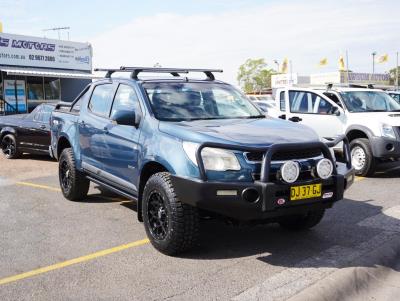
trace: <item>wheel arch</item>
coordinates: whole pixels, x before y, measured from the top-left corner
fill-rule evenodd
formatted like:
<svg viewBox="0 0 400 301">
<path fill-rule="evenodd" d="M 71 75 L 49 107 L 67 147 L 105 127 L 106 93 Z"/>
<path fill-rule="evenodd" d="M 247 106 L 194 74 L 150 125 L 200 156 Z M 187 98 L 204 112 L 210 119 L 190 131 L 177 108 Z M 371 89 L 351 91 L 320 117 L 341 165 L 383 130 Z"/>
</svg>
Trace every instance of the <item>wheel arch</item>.
<svg viewBox="0 0 400 301">
<path fill-rule="evenodd" d="M 56 151 L 57 157 L 58 160 L 61 154 L 64 149 L 72 146 L 70 142 L 67 137 L 63 136 L 60 136 L 57 142 L 57 149 Z"/>
<path fill-rule="evenodd" d="M 143 221 L 142 210 L 142 197 L 144 189 L 145 186 L 149 178 L 153 175 L 160 172 L 170 172 L 166 166 L 156 161 L 150 161 L 145 163 L 141 169 L 139 180 L 138 191 L 138 200 L 137 198 L 138 203 L 137 206 L 138 220 L 142 222 Z"/>
<path fill-rule="evenodd" d="M 13 134 L 16 138 L 17 136 L 17 132 L 14 128 L 10 127 L 5 127 L 1 129 L 0 134 L 0 141 L 2 140 L 4 136 L 8 134 Z"/>
<path fill-rule="evenodd" d="M 350 142 L 355 139 L 360 138 L 365 138 L 370 139 L 373 135 L 370 129 L 366 128 L 368 127 L 357 125 L 359 126 L 352 126 L 347 129 L 346 134 L 347 137 L 349 141 Z"/>
</svg>

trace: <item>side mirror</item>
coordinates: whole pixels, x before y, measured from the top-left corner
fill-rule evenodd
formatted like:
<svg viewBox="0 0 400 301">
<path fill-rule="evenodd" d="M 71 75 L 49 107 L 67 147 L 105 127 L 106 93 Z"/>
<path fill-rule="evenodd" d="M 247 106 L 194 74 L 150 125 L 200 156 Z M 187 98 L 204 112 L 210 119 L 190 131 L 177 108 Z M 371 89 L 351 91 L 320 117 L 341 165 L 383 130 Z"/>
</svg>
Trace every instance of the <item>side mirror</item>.
<svg viewBox="0 0 400 301">
<path fill-rule="evenodd" d="M 129 109 L 131 110 L 119 110 L 112 113 L 111 118 L 114 121 L 119 125 L 133 126 L 136 127 L 138 126 L 140 122 L 140 118 L 133 109 Z"/>
<path fill-rule="evenodd" d="M 335 106 L 333 106 L 331 110 L 331 114 L 333 115 L 340 116 L 340 112 L 339 107 Z"/>
</svg>

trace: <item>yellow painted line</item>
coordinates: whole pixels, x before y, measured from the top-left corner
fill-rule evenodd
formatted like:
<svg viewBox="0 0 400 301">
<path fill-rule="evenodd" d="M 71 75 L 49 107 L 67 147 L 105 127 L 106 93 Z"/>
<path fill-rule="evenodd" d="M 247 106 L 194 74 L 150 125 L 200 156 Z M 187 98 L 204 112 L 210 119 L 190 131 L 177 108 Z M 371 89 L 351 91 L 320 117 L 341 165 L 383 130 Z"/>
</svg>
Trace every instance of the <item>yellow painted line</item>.
<svg viewBox="0 0 400 301">
<path fill-rule="evenodd" d="M 137 241 L 115 247 L 108 249 L 96 252 L 88 255 L 76 258 L 37 269 L 20 274 L 0 279 L 0 285 L 2 285 L 18 281 L 24 279 L 32 277 L 52 271 L 60 269 L 76 264 L 92 260 L 101 257 L 114 253 L 122 251 L 127 249 L 144 245 L 149 243 L 149 239 L 143 239 Z"/>
<path fill-rule="evenodd" d="M 52 191 L 61 192 L 61 189 L 59 188 L 43 185 L 31 183 L 29 182 L 18 182 L 15 184 L 19 185 L 31 187 L 44 189 Z"/>
<path fill-rule="evenodd" d="M 356 182 L 361 181 L 367 179 L 364 177 L 355 177 L 354 182 Z"/>
</svg>

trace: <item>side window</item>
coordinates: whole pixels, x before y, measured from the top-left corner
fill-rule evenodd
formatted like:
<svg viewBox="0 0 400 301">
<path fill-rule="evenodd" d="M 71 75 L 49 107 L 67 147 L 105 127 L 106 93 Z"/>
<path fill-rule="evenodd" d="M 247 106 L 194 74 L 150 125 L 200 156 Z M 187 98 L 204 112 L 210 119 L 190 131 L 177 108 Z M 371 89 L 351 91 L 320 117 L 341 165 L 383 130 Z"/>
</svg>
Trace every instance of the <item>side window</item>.
<svg viewBox="0 0 400 301">
<path fill-rule="evenodd" d="M 316 94 L 311 92 L 305 91 L 290 91 L 289 94 L 290 108 L 292 113 L 302 113 L 309 114 L 316 113 L 315 108 L 316 104 L 320 102 L 321 98 Z"/>
<path fill-rule="evenodd" d="M 52 112 L 54 108 L 53 106 L 52 106 L 47 105 L 43 106 L 41 117 L 41 122 L 48 124 L 50 121 L 50 117 Z"/>
<path fill-rule="evenodd" d="M 120 110 L 135 110 L 136 112 L 140 111 L 140 107 L 139 102 L 137 95 L 133 87 L 127 85 L 121 84 L 118 88 L 114 101 L 112 109 L 111 118 L 113 117 L 114 113 Z"/>
<path fill-rule="evenodd" d="M 320 99 L 317 111 L 318 114 L 328 114 L 332 112 L 333 110 L 333 106 L 329 102 L 324 99 L 320 98 Z"/>
<path fill-rule="evenodd" d="M 79 113 L 81 108 L 82 103 L 89 97 L 89 93 L 90 89 L 88 89 L 75 103 L 71 109 L 71 112 Z"/>
<path fill-rule="evenodd" d="M 36 107 L 32 113 L 33 115 L 33 120 L 36 121 L 40 122 L 42 118 L 42 114 L 43 106 L 40 106 Z"/>
<path fill-rule="evenodd" d="M 279 98 L 280 102 L 280 111 L 284 112 L 285 110 L 286 112 L 286 106 L 285 95 L 285 91 L 281 91 L 280 94 Z"/>
<path fill-rule="evenodd" d="M 110 84 L 102 84 L 95 87 L 90 100 L 89 106 L 89 110 L 95 114 L 105 117 L 109 117 L 109 114 L 114 93 L 114 85 Z"/>
</svg>

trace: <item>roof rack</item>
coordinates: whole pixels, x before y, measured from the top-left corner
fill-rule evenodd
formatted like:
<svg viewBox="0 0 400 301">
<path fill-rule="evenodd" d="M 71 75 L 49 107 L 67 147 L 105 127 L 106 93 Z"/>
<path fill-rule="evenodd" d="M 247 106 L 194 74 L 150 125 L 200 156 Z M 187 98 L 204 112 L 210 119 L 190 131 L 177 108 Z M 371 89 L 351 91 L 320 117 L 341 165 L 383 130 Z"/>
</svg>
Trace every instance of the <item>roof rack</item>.
<svg viewBox="0 0 400 301">
<path fill-rule="evenodd" d="M 216 79 L 213 73 L 219 72 L 220 73 L 224 71 L 220 69 L 200 69 L 178 68 L 167 68 L 145 67 L 133 67 L 121 66 L 119 69 L 95 68 L 94 71 L 107 71 L 105 78 L 111 78 L 111 75 L 116 72 L 131 72 L 131 78 L 137 80 L 138 78 L 138 74 L 143 72 L 152 73 L 168 73 L 175 77 L 179 77 L 182 73 L 186 74 L 190 72 L 199 72 L 204 73 L 207 77 L 207 79 L 212 81 Z"/>
</svg>

